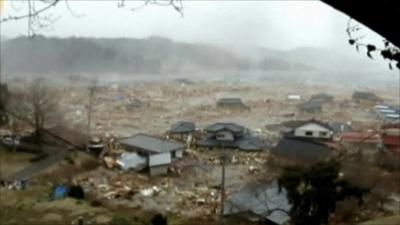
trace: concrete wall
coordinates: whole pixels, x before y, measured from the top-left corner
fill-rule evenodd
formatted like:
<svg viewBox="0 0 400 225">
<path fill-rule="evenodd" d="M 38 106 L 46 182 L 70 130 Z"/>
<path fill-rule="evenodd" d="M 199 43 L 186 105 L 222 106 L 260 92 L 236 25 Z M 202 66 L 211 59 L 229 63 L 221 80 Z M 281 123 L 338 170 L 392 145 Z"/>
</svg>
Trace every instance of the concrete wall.
<svg viewBox="0 0 400 225">
<path fill-rule="evenodd" d="M 179 151 L 175 151 L 175 158 L 179 158 L 179 159 L 183 157 L 183 150 L 177 150 Z"/>
<path fill-rule="evenodd" d="M 327 139 L 332 137 L 333 133 L 332 131 L 318 124 L 314 123 L 309 123 L 295 129 L 294 134 L 295 136 L 302 137 L 322 138 L 327 138 Z"/>
</svg>

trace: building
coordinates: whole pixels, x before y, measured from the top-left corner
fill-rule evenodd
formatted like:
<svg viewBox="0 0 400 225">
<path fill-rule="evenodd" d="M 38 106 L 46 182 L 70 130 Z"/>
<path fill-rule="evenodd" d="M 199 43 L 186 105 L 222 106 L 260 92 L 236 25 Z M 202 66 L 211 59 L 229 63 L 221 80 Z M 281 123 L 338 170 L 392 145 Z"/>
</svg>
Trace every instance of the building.
<svg viewBox="0 0 400 225">
<path fill-rule="evenodd" d="M 196 128 L 194 123 L 193 122 L 185 121 L 180 121 L 171 125 L 170 128 L 169 132 L 170 134 L 187 135 L 194 132 Z"/>
<path fill-rule="evenodd" d="M 322 102 L 320 103 L 330 102 L 334 100 L 334 97 L 331 95 L 329 95 L 325 93 L 320 93 L 318 94 L 313 95 L 310 97 L 310 101 L 313 102 Z"/>
<path fill-rule="evenodd" d="M 165 139 L 156 137 L 144 133 L 140 133 L 131 137 L 123 138 L 119 140 L 120 145 L 127 150 L 135 152 L 141 156 L 146 157 L 148 167 L 151 175 L 155 175 L 166 174 L 169 166 L 173 160 L 183 158 L 183 153 L 186 147 L 182 144 L 175 141 Z"/>
<path fill-rule="evenodd" d="M 258 138 L 251 135 L 247 132 L 243 126 L 238 125 L 234 123 L 215 123 L 205 128 L 206 133 L 206 137 L 197 144 L 201 147 L 216 148 L 216 147 L 223 148 L 232 148 L 251 151 L 256 150 L 260 150 L 265 146 Z"/>
<path fill-rule="evenodd" d="M 323 103 L 322 102 L 314 101 L 309 101 L 302 103 L 298 105 L 299 110 L 303 112 L 311 113 L 315 113 L 322 112 L 322 107 Z"/>
<path fill-rule="evenodd" d="M 247 187 L 236 193 L 232 194 L 230 198 L 225 203 L 223 212 L 224 216 L 241 215 L 247 215 L 250 217 L 254 217 L 264 224 L 273 225 L 282 225 L 288 222 L 290 218 L 289 213 L 292 206 L 290 204 L 287 198 L 287 194 L 285 188 L 280 191 L 276 181 L 268 184 L 257 187 Z"/>
<path fill-rule="evenodd" d="M 221 108 L 236 109 L 245 109 L 249 110 L 249 106 L 248 108 L 243 102 L 241 98 L 222 98 L 217 101 L 217 108 Z"/>
<path fill-rule="evenodd" d="M 332 150 L 329 146 L 325 144 L 312 141 L 299 140 L 294 138 L 284 137 L 278 143 L 278 144 L 271 149 L 271 153 L 277 156 L 289 159 L 310 162 L 318 161 L 327 160 L 336 156 L 336 152 Z"/>
<path fill-rule="evenodd" d="M 364 101 L 371 102 L 377 102 L 381 100 L 374 94 L 375 93 L 369 92 L 357 91 L 353 93 L 352 98 L 355 101 L 359 103 Z"/>
<path fill-rule="evenodd" d="M 312 120 L 305 121 L 302 123 L 293 128 L 293 131 L 288 135 L 297 138 L 307 138 L 324 140 L 328 140 L 332 138 L 333 134 L 334 133 L 332 129 L 329 125 L 314 119 L 310 119 Z"/>
<path fill-rule="evenodd" d="M 382 126 L 382 130 L 381 135 L 383 147 L 388 150 L 400 156 L 400 123 L 395 123 L 397 124 L 387 124 Z"/>
</svg>

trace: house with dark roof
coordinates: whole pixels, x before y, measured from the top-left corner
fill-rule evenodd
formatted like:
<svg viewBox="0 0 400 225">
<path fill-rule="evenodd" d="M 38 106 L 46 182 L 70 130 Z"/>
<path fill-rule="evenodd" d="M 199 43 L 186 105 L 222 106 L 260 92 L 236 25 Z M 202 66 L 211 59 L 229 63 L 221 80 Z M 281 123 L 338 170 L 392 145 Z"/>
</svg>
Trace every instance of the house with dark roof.
<svg viewBox="0 0 400 225">
<path fill-rule="evenodd" d="M 129 151 L 135 152 L 139 155 L 147 158 L 147 165 L 152 176 L 162 174 L 166 174 L 169 166 L 173 160 L 183 158 L 183 153 L 186 147 L 185 145 L 178 142 L 157 137 L 142 133 L 140 133 L 131 137 L 123 138 L 119 140 L 120 145 L 124 148 Z"/>
<path fill-rule="evenodd" d="M 320 102 L 324 103 L 325 102 L 329 102 L 333 101 L 334 97 L 331 95 L 324 93 L 319 93 L 314 95 L 313 94 L 310 98 L 310 101 L 313 102 Z"/>
<path fill-rule="evenodd" d="M 169 134 L 177 134 L 181 135 L 182 134 L 186 134 L 193 133 L 195 130 L 195 125 L 193 122 L 185 121 L 178 121 L 170 126 Z"/>
<path fill-rule="evenodd" d="M 251 151 L 256 150 L 260 150 L 265 146 L 258 138 L 251 135 L 247 132 L 243 126 L 233 123 L 215 123 L 203 129 L 206 133 L 206 137 L 202 140 L 198 142 L 198 146 L 203 147 L 214 148 L 218 147 L 227 148 L 232 148 Z"/>
<path fill-rule="evenodd" d="M 331 149 L 327 144 L 321 143 L 290 138 L 284 137 L 286 138 L 281 139 L 279 143 L 271 149 L 271 153 L 277 156 L 294 160 L 298 160 L 302 161 L 311 162 L 325 160 L 329 159 L 336 156 L 336 152 Z"/>
<path fill-rule="evenodd" d="M 302 103 L 298 105 L 298 109 L 303 112 L 311 113 L 315 113 L 322 112 L 323 102 L 313 101 L 309 101 Z"/>
<path fill-rule="evenodd" d="M 380 98 L 375 94 L 371 92 L 361 91 L 357 91 L 353 93 L 352 98 L 355 102 L 367 101 L 372 102 L 376 102 L 380 101 Z"/>
<path fill-rule="evenodd" d="M 287 198 L 287 193 L 283 187 L 280 191 L 276 181 L 269 184 L 267 184 L 256 187 L 247 187 L 238 192 L 231 195 L 225 203 L 223 213 L 224 216 L 228 216 L 248 214 L 252 217 L 255 216 L 264 224 L 273 225 L 282 225 L 288 222 L 290 219 L 289 213 L 292 206 L 290 204 Z"/>
<path fill-rule="evenodd" d="M 249 107 L 244 104 L 241 98 L 222 98 L 218 100 L 216 105 L 218 109 L 219 108 L 234 109 L 244 109 L 249 110 Z"/>
</svg>

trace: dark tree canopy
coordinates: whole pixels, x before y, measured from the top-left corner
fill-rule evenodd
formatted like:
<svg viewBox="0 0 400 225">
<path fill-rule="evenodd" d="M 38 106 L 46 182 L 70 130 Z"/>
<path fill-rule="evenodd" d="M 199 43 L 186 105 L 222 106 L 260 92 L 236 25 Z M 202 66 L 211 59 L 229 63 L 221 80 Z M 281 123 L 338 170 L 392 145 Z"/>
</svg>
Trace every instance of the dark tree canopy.
<svg viewBox="0 0 400 225">
<path fill-rule="evenodd" d="M 286 168 L 279 180 L 279 187 L 287 189 L 287 195 L 289 202 L 292 206 L 290 214 L 293 224 L 298 225 L 318 225 L 327 224 L 331 213 L 335 212 L 336 202 L 349 197 L 354 197 L 358 199 L 360 204 L 362 203 L 362 196 L 367 190 L 354 186 L 348 182 L 341 179 L 339 175 L 340 165 L 338 162 L 333 161 L 329 162 L 322 162 L 308 167 L 296 166 Z"/>
</svg>

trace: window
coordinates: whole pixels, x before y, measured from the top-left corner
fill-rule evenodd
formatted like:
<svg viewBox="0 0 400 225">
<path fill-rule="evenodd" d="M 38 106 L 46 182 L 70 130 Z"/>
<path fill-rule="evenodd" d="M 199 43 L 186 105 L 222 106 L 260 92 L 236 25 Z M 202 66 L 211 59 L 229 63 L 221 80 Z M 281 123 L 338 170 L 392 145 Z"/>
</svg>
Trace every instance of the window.
<svg viewBox="0 0 400 225">
<path fill-rule="evenodd" d="M 305 134 L 307 136 L 313 136 L 313 132 L 311 131 L 306 131 Z"/>
<path fill-rule="evenodd" d="M 327 132 L 322 131 L 318 133 L 320 134 L 318 135 L 323 136 L 327 136 Z"/>
</svg>

